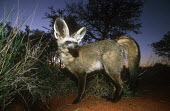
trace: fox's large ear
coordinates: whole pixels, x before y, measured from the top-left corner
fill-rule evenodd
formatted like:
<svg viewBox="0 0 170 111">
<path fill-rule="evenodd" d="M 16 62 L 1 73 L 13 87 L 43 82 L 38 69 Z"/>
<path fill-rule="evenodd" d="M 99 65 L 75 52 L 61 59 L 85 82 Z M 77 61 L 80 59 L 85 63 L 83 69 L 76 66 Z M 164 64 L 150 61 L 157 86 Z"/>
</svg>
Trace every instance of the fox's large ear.
<svg viewBox="0 0 170 111">
<path fill-rule="evenodd" d="M 63 19 L 59 18 L 57 18 L 54 23 L 54 34 L 56 39 L 61 38 L 68 37 L 69 35 L 69 31 L 68 27 L 66 23 Z"/>
<path fill-rule="evenodd" d="M 73 37 L 78 41 L 76 42 L 80 43 L 86 32 L 86 27 L 83 27 L 80 29 L 71 36 Z"/>
</svg>

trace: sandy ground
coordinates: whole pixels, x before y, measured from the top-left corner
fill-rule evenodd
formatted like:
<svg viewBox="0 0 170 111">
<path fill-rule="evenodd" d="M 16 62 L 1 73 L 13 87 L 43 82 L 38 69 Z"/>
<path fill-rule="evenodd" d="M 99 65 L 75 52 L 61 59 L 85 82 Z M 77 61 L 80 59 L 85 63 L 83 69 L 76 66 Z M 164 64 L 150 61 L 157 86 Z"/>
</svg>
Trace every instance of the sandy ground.
<svg viewBox="0 0 170 111">
<path fill-rule="evenodd" d="M 128 98 L 130 99 L 124 98 L 119 101 L 115 103 L 110 102 L 103 98 L 87 97 L 84 98 L 83 101 L 78 104 L 71 104 L 72 102 L 76 97 L 77 96 L 73 96 L 63 97 L 55 96 L 50 100 L 48 102 L 48 108 L 45 106 L 39 104 L 32 110 L 37 111 L 170 111 L 170 86 L 160 86 L 160 84 L 158 85 L 155 84 L 154 86 L 146 86 L 142 88 L 138 95 L 134 98 Z"/>
</svg>

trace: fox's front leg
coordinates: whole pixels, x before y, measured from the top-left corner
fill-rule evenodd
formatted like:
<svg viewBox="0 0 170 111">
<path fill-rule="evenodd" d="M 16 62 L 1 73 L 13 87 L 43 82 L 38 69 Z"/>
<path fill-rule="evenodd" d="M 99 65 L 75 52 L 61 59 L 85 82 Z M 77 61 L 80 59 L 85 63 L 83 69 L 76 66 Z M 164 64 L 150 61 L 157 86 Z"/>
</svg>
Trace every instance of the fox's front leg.
<svg viewBox="0 0 170 111">
<path fill-rule="evenodd" d="M 79 88 L 78 86 L 79 89 L 77 98 L 73 101 L 73 104 L 79 103 L 83 98 L 85 94 L 86 80 L 86 73 L 81 74 L 77 75 L 78 77 L 78 84 Z"/>
</svg>

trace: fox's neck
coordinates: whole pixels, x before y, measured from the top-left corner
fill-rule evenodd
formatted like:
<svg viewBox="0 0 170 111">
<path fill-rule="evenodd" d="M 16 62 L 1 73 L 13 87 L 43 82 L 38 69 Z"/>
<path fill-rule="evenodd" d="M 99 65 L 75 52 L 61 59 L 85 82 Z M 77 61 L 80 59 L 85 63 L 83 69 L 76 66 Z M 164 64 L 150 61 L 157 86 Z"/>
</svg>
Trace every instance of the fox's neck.
<svg viewBox="0 0 170 111">
<path fill-rule="evenodd" d="M 75 60 L 73 59 L 77 58 L 73 55 L 75 54 L 71 54 L 75 52 L 71 52 L 73 51 L 66 48 L 59 48 L 59 55 L 62 63 L 67 66 L 69 64 Z"/>
</svg>

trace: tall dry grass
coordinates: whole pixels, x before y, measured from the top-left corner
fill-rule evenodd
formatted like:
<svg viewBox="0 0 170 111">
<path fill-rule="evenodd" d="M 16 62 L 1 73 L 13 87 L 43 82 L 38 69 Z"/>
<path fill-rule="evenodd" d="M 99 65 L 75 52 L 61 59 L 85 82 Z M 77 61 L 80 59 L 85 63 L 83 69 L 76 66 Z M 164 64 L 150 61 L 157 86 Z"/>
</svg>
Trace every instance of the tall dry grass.
<svg viewBox="0 0 170 111">
<path fill-rule="evenodd" d="M 48 60 L 49 56 L 47 52 L 50 44 L 48 40 L 49 39 L 44 40 L 42 39 L 44 34 L 40 36 L 38 36 L 36 42 L 33 40 L 29 40 L 29 35 L 22 31 L 21 29 L 24 23 L 15 27 L 11 27 L 9 23 L 8 24 L 8 19 L 10 15 L 10 13 L 9 13 L 4 20 L 1 20 L 0 27 L 0 110 L 5 110 L 5 108 L 9 105 L 16 103 L 22 102 L 29 109 L 31 105 L 35 102 L 40 101 L 45 103 L 46 102 L 46 98 L 58 93 L 63 93 L 70 89 L 70 87 L 75 86 L 73 81 L 72 81 L 68 78 L 62 73 L 61 73 L 59 69 L 55 67 L 50 65 Z"/>
</svg>

